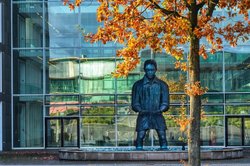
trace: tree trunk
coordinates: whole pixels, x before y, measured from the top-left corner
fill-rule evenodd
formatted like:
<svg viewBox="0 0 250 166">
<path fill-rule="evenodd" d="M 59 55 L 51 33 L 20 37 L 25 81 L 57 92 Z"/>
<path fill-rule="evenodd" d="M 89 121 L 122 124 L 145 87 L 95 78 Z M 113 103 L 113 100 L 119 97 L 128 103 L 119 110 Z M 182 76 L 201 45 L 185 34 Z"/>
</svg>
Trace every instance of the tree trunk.
<svg viewBox="0 0 250 166">
<path fill-rule="evenodd" d="M 190 117 L 192 120 L 189 127 L 188 134 L 188 165 L 191 166 L 199 166 L 201 165 L 200 154 L 200 123 L 201 103 L 201 99 L 199 95 L 191 95 L 190 98 Z M 199 39 L 193 34 L 191 34 L 190 49 L 190 53 L 188 58 L 189 66 L 189 79 L 190 83 L 194 84 L 195 82 L 200 81 L 200 59 L 199 55 L 200 39 Z M 192 11 L 190 17 L 191 27 L 192 25 L 192 30 L 193 32 L 196 26 L 197 28 L 197 19 L 198 11 L 195 3 L 193 3 L 191 8 Z"/>
<path fill-rule="evenodd" d="M 190 96 L 190 118 L 193 119 L 190 124 L 190 127 L 188 133 L 188 156 L 189 160 L 188 162 L 189 166 L 200 166 L 201 163 L 200 158 L 200 122 L 201 104 L 201 100 L 199 95 L 193 96 L 194 95 Z M 190 83 L 195 83 L 196 81 L 200 81 L 200 64 L 198 52 L 199 52 L 199 39 L 195 38 L 191 40 L 190 50 L 189 61 L 190 62 L 189 77 Z"/>
</svg>

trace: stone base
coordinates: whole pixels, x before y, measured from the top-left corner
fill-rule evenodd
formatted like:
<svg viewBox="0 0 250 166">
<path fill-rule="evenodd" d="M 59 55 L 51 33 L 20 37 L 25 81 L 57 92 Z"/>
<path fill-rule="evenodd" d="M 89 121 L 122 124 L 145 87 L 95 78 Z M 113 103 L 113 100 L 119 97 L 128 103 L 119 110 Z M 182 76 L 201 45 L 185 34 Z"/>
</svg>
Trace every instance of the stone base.
<svg viewBox="0 0 250 166">
<path fill-rule="evenodd" d="M 114 160 L 117 161 L 121 160 L 125 161 L 138 161 L 142 160 L 144 161 L 148 160 L 161 161 L 165 160 L 166 161 L 187 160 L 188 158 L 188 154 L 187 150 L 183 151 L 182 150 L 178 151 L 170 151 L 172 150 L 166 151 L 97 151 L 93 151 L 81 149 L 80 150 L 72 149 L 61 149 L 63 150 L 59 150 L 59 159 L 66 160 L 82 160 L 87 161 L 106 160 L 110 161 Z M 226 159 L 240 158 L 243 157 L 243 149 L 241 148 L 222 148 L 218 150 L 218 148 L 215 149 L 217 150 L 207 150 L 201 151 L 201 159 L 204 160 Z"/>
</svg>

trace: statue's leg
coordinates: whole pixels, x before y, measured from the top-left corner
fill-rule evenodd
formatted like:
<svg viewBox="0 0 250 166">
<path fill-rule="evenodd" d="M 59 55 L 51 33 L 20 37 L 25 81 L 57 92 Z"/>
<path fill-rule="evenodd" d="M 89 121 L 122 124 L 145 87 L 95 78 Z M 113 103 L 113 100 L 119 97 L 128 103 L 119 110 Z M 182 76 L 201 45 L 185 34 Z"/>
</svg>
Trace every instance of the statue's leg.
<svg viewBox="0 0 250 166">
<path fill-rule="evenodd" d="M 168 145 L 166 137 L 166 131 L 164 130 L 157 130 L 158 136 L 159 138 L 160 148 L 166 150 L 168 149 Z"/>
<path fill-rule="evenodd" d="M 136 147 L 137 150 L 142 150 L 143 148 L 143 142 L 146 132 L 146 130 L 141 130 L 143 131 L 139 131 L 137 132 Z"/>
</svg>

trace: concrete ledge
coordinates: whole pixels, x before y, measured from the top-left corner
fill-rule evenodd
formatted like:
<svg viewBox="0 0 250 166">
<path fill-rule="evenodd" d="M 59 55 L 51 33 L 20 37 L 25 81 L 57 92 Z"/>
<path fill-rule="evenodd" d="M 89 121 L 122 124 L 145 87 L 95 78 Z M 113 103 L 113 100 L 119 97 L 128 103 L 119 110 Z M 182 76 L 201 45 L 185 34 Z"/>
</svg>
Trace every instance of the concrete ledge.
<svg viewBox="0 0 250 166">
<path fill-rule="evenodd" d="M 183 151 L 182 150 L 178 151 L 179 150 L 171 151 L 172 150 L 166 151 L 103 151 L 93 150 L 93 151 L 81 149 L 77 150 L 78 149 L 62 149 L 60 150 L 59 151 L 59 159 L 66 160 L 75 160 L 94 161 L 105 160 L 110 161 L 114 160 L 117 161 L 121 160 L 132 161 L 138 161 L 142 160 L 145 161 L 149 160 L 158 161 L 164 161 L 162 160 L 168 161 L 187 160 L 188 158 L 188 152 L 187 150 Z M 206 160 L 231 159 L 244 157 L 243 156 L 243 149 L 241 148 L 222 148 L 220 149 L 216 148 L 216 150 L 202 150 L 201 153 L 201 159 Z"/>
</svg>

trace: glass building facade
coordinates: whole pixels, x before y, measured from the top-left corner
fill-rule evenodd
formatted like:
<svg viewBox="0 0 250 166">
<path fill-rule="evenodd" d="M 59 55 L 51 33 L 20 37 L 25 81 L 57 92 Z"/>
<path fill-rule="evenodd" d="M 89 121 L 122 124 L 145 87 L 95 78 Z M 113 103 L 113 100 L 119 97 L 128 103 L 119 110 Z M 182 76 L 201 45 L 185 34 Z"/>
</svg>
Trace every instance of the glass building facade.
<svg viewBox="0 0 250 166">
<path fill-rule="evenodd" d="M 143 63 L 146 59 L 153 58 L 158 62 L 158 76 L 169 84 L 171 92 L 171 106 L 168 113 L 175 116 L 184 102 L 188 112 L 188 98 L 183 91 L 183 85 L 186 81 L 188 73 L 182 72 L 174 68 L 175 59 L 166 54 L 153 54 L 148 48 L 140 53 L 141 63 L 127 78 L 114 78 L 110 75 L 121 59 L 115 56 L 117 50 L 123 47 L 116 43 L 108 43 L 104 45 L 98 42 L 93 44 L 84 41 L 82 37 L 80 27 L 83 27 L 85 32 L 95 32 L 100 23 L 96 22 L 96 10 L 99 4 L 94 1 L 85 1 L 83 5 L 72 12 L 62 4 L 61 0 L 11 0 L 11 54 L 12 58 L 11 65 L 12 131 L 12 149 L 39 148 L 80 147 L 80 148 L 103 147 L 134 146 L 135 128 L 137 114 L 131 110 L 130 104 L 131 100 L 131 91 L 133 83 L 144 76 Z M 225 45 L 224 50 L 209 56 L 207 60 L 201 59 L 201 83 L 210 89 L 204 97 L 203 107 L 206 115 L 201 124 L 201 145 L 206 146 L 250 146 L 250 42 L 238 45 L 235 49 Z M 170 146 L 178 146 L 181 134 L 177 125 L 166 114 L 167 132 L 167 138 Z M 146 146 L 159 146 L 156 131 L 149 131 L 144 142 Z"/>
</svg>

